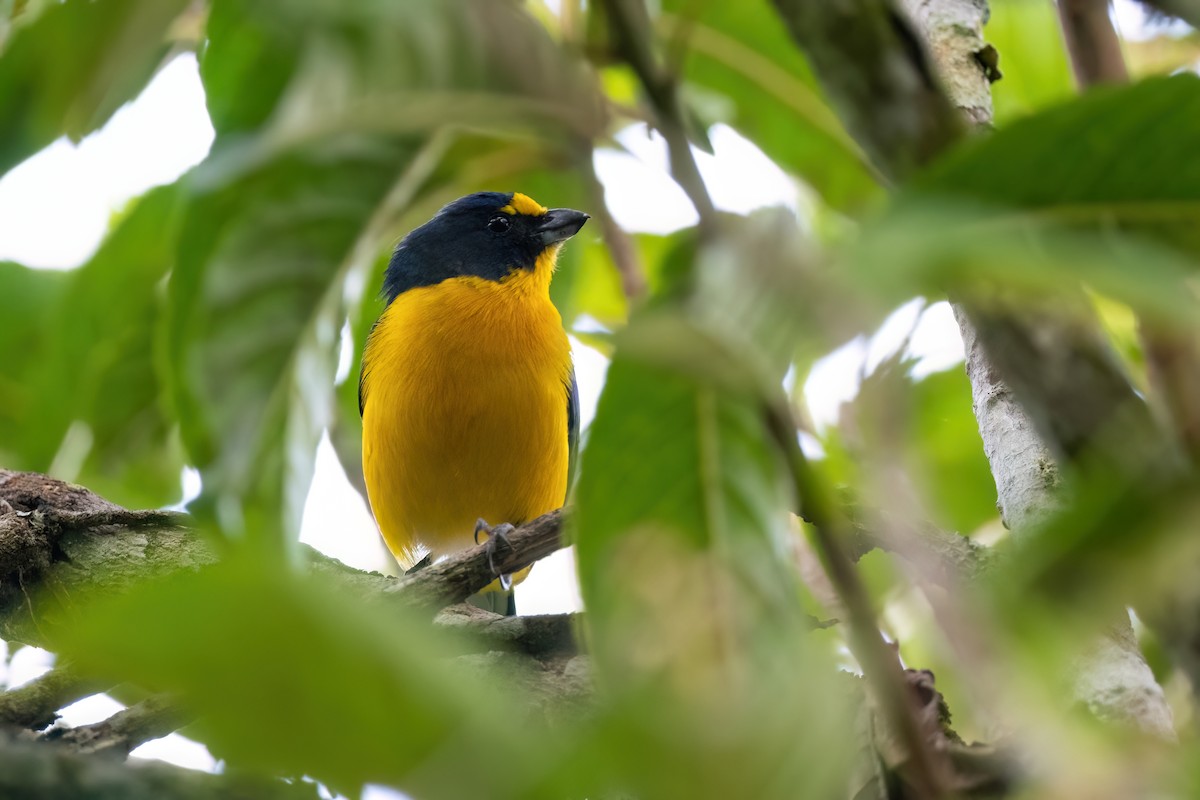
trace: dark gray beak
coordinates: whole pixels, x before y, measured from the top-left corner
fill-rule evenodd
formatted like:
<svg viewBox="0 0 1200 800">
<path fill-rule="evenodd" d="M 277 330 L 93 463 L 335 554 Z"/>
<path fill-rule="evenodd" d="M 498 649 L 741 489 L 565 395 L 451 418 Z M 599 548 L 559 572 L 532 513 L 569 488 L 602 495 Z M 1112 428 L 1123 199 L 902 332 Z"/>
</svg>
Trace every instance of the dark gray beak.
<svg viewBox="0 0 1200 800">
<path fill-rule="evenodd" d="M 574 236 L 591 216 L 586 213 L 570 209 L 557 208 L 550 210 L 543 216 L 537 229 L 537 234 L 544 247 L 560 243 Z"/>
</svg>

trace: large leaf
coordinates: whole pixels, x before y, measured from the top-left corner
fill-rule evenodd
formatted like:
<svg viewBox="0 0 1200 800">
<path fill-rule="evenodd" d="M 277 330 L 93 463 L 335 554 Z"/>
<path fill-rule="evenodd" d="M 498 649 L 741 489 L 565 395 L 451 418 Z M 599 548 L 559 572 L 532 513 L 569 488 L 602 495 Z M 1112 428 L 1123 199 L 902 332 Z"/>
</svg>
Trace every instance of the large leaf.
<svg viewBox="0 0 1200 800">
<path fill-rule="evenodd" d="M 12 363 L 4 368 L 15 400 L 8 408 L 13 427 L 4 437 L 7 466 L 59 473 L 55 477 L 81 482 L 128 506 L 153 506 L 178 501 L 182 457 L 155 361 L 155 343 L 162 312 L 162 282 L 173 264 L 178 198 L 176 186 L 154 189 L 132 206 L 86 264 L 72 273 L 52 275 L 13 288 L 21 307 L 13 310 L 7 336 L 26 338 L 12 342 Z"/>
<path fill-rule="evenodd" d="M 168 52 L 167 28 L 186 6 L 188 0 L 70 0 L 51 6 L 26 25 L 16 28 L 0 62 L 0 159 L 0 175 L 63 134 L 76 141 L 102 125 L 121 106 L 140 92 Z"/>
<path fill-rule="evenodd" d="M 376 255 L 395 241 L 399 219 L 418 224 L 435 210 L 421 199 L 451 200 L 457 192 L 457 169 L 513 149 L 554 161 L 600 124 L 595 95 L 576 64 L 558 51 L 538 23 L 513 6 L 464 0 L 444 4 L 356 2 L 315 4 L 286 1 L 218 2 L 202 72 L 219 135 L 211 156 L 193 175 L 177 271 L 172 280 L 171 354 L 186 444 L 205 477 L 200 508 L 214 509 L 230 534 L 251 531 L 277 541 L 281 530 L 296 533 L 317 437 L 331 419 L 338 335 L 349 312 L 361 334 L 363 298 L 374 294 Z M 266 76 L 255 92 L 241 91 Z"/>
<path fill-rule="evenodd" d="M 39 462 L 36 449 L 27 444 L 37 430 L 37 413 L 42 400 L 35 372 L 42 362 L 44 349 L 55 333 L 51 318 L 45 309 L 57 307 L 70 276 L 61 272 L 31 269 L 12 262 L 0 262 L 0 317 L 5 321 L 0 327 L 0 425 L 0 462 L 11 469 L 33 469 Z M 70 376 L 64 376 L 64 385 Z"/>
<path fill-rule="evenodd" d="M 997 206 L 1011 206 L 1063 223 L 1134 228 L 1200 253 L 1200 162 L 1195 157 L 1195 145 L 1200 139 L 1200 78 L 1192 74 L 1150 79 L 1128 87 L 1098 89 L 1067 104 L 1020 121 L 990 137 L 975 140 L 943 160 L 914 182 L 917 191 L 968 197 Z"/>
<path fill-rule="evenodd" d="M 768 156 L 812 186 L 831 206 L 844 211 L 859 210 L 882 194 L 867 159 L 824 100 L 802 54 L 793 44 L 776 12 L 766 0 L 743 2 L 666 2 L 657 27 L 669 57 L 680 58 L 690 105 L 706 123 L 725 121 L 759 146 Z"/>
</svg>

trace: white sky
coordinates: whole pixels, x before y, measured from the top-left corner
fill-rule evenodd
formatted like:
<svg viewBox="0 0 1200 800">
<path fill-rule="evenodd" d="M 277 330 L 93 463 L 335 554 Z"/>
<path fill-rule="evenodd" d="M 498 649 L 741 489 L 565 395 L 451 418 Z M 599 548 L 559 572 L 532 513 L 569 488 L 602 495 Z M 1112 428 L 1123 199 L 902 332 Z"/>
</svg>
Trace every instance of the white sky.
<svg viewBox="0 0 1200 800">
<path fill-rule="evenodd" d="M 150 187 L 171 181 L 205 156 L 213 139 L 194 57 L 185 54 L 165 67 L 136 101 L 117 112 L 108 125 L 76 146 L 62 139 L 0 178 L 0 257 L 40 268 L 67 269 L 80 265 L 95 250 L 115 210 Z M 919 299 L 897 310 L 870 341 L 860 336 L 817 363 L 805 383 L 805 398 L 819 427 L 834 422 L 839 404 L 854 397 L 862 368 L 872 367 L 910 335 L 910 351 L 919 357 L 918 375 L 948 368 L 962 359 L 962 344 L 946 303 L 925 308 Z M 632 128 L 617 137 L 625 151 L 601 150 L 594 161 L 616 220 L 630 231 L 665 233 L 694 224 L 697 216 L 681 190 L 667 176 L 665 147 L 660 138 Z M 318 449 L 315 480 L 304 511 L 301 539 L 353 566 L 380 569 L 387 559 L 366 507 L 346 479 L 326 437 Z M 782 205 L 795 211 L 805 207 L 805 193 L 751 143 L 723 125 L 710 131 L 715 154 L 696 153 L 700 169 L 718 208 L 743 214 L 761 206 Z M 565 551 L 540 562 L 516 592 L 521 613 L 549 613 L 580 608 L 571 554 Z M 207 770 L 220 768 L 203 746 L 174 734 L 136 749 L 134 754 Z M 591 422 L 607 363 L 600 353 L 573 340 L 584 427 Z M 0 663 L 0 685 L 18 685 L 44 672 L 54 662 L 51 653 L 26 647 Z M 75 725 L 102 720 L 121 707 L 105 695 L 79 702 L 65 710 L 66 722 Z M 1140 38 L 1146 32 L 1140 8 L 1128 0 L 1117 0 L 1116 17 L 1123 33 Z M 195 492 L 194 476 L 187 476 L 188 492 Z M 380 789 L 374 797 L 398 796 Z"/>
</svg>

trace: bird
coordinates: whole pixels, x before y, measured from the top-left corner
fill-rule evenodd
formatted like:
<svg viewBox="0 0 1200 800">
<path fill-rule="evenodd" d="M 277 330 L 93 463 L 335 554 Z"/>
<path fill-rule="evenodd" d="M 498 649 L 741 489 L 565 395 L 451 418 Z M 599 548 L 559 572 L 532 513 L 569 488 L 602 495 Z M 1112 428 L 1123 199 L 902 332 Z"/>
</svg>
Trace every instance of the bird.
<svg viewBox="0 0 1200 800">
<path fill-rule="evenodd" d="M 568 208 L 547 208 L 520 192 L 476 192 L 448 203 L 431 220 L 409 232 L 395 247 L 381 282 L 385 307 L 368 336 L 363 354 L 359 382 L 363 468 L 370 506 L 385 543 L 400 564 L 411 571 L 440 557 L 469 547 L 485 534 L 491 555 L 514 527 L 564 505 L 578 447 L 579 399 L 569 340 L 548 292 L 560 249 L 591 216 Z M 501 575 L 470 601 L 498 613 L 515 615 L 511 576 Z"/>
</svg>

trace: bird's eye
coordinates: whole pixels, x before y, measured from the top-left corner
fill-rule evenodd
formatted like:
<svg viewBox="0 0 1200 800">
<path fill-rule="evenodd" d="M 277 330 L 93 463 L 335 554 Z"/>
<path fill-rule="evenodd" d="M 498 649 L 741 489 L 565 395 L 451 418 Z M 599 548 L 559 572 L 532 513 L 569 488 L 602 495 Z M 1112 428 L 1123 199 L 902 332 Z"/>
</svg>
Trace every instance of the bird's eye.
<svg viewBox="0 0 1200 800">
<path fill-rule="evenodd" d="M 510 220 L 504 216 L 495 216 L 489 220 L 487 227 L 491 231 L 495 233 L 504 233 L 508 231 L 510 227 Z"/>
</svg>

